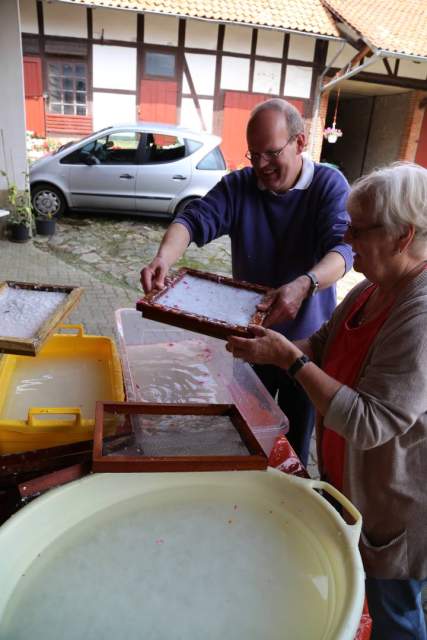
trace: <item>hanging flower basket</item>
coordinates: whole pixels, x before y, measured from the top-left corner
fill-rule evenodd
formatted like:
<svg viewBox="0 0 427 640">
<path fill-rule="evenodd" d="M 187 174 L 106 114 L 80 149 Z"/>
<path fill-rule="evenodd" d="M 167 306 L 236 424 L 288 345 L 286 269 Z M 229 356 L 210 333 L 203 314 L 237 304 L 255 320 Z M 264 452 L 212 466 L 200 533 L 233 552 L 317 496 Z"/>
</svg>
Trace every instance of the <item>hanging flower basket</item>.
<svg viewBox="0 0 427 640">
<path fill-rule="evenodd" d="M 335 126 L 331 126 L 333 127 L 328 127 L 324 129 L 323 135 L 326 140 L 330 143 L 335 143 L 339 137 L 342 137 L 343 133 L 340 129 L 335 128 Z"/>
</svg>

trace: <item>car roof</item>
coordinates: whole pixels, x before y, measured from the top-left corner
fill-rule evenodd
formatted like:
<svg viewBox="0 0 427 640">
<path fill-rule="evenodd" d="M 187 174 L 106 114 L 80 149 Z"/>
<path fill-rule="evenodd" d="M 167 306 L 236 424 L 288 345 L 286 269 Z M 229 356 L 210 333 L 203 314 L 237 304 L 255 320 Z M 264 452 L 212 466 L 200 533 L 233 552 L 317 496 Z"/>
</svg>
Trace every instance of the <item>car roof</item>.
<svg viewBox="0 0 427 640">
<path fill-rule="evenodd" d="M 108 131 L 112 129 L 117 130 L 139 129 L 146 131 L 153 132 L 179 134 L 203 140 L 210 140 L 219 144 L 221 143 L 221 137 L 207 132 L 193 130 L 177 125 L 156 122 L 138 121 L 139 122 L 127 123 L 123 123 L 111 125 L 91 134 L 92 135 L 102 132 Z"/>
</svg>

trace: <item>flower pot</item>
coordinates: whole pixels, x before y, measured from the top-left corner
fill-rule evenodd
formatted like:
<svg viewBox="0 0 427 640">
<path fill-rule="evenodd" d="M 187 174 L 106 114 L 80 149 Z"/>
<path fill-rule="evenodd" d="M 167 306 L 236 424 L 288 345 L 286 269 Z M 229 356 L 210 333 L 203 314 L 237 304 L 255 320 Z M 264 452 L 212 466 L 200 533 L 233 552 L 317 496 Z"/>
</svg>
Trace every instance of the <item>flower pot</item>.
<svg viewBox="0 0 427 640">
<path fill-rule="evenodd" d="M 53 218 L 36 218 L 35 222 L 37 234 L 45 236 L 49 236 L 55 234 L 56 224 L 56 220 Z"/>
<path fill-rule="evenodd" d="M 334 133 L 330 133 L 329 135 L 328 133 L 327 139 L 329 143 L 335 143 L 337 141 L 338 137 L 338 135 Z"/>
<path fill-rule="evenodd" d="M 6 230 L 8 225 L 8 221 L 9 211 L 4 209 L 0 209 L 0 239 L 4 238 L 6 234 Z"/>
<path fill-rule="evenodd" d="M 30 238 L 30 227 L 23 223 L 10 223 L 8 229 L 8 236 L 10 241 L 18 243 L 23 243 L 27 242 Z"/>
</svg>

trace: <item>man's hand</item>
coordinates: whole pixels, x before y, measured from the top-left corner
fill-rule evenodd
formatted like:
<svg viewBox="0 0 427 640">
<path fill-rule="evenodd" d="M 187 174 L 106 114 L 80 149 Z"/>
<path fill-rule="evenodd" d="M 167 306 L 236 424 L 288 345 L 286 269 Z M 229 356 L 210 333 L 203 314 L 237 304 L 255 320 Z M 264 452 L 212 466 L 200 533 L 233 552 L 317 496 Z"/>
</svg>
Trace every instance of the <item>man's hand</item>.
<svg viewBox="0 0 427 640">
<path fill-rule="evenodd" d="M 232 336 L 229 337 L 225 348 L 235 356 L 246 361 L 258 364 L 272 364 L 286 369 L 296 358 L 300 351 L 293 343 L 277 332 L 257 325 L 250 325 L 249 328 L 254 337 L 249 339 Z"/>
<path fill-rule="evenodd" d="M 302 276 L 270 293 L 262 303 L 257 306 L 258 310 L 263 311 L 267 311 L 267 315 L 263 325 L 267 328 L 279 323 L 289 320 L 295 319 L 303 301 L 306 297 L 310 288 L 310 279 L 306 276 Z"/>
<path fill-rule="evenodd" d="M 157 256 L 150 264 L 141 270 L 141 282 L 144 292 L 148 293 L 155 289 L 163 289 L 165 285 L 165 279 L 168 273 L 169 267 L 168 263 L 163 259 Z"/>
<path fill-rule="evenodd" d="M 144 267 L 141 271 L 141 282 L 144 292 L 148 293 L 154 289 L 163 289 L 165 285 L 165 279 L 171 266 L 175 264 L 183 255 L 191 240 L 189 231 L 183 224 L 172 222 L 162 239 L 159 249 L 156 256 L 148 266 Z"/>
</svg>

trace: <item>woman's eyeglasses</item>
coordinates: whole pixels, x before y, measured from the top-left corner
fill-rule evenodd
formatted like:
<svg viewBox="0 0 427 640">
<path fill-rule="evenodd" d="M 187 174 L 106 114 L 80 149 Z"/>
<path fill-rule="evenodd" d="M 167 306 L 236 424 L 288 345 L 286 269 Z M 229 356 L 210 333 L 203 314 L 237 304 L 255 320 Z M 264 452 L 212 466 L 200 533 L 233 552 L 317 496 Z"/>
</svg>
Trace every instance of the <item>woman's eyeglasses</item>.
<svg viewBox="0 0 427 640">
<path fill-rule="evenodd" d="M 350 223 L 347 228 L 347 232 L 351 235 L 353 239 L 357 239 L 361 236 L 367 233 L 376 229 L 382 228 L 385 226 L 381 224 L 370 225 L 372 226 L 364 227 L 361 228 L 353 227 Z"/>
</svg>

